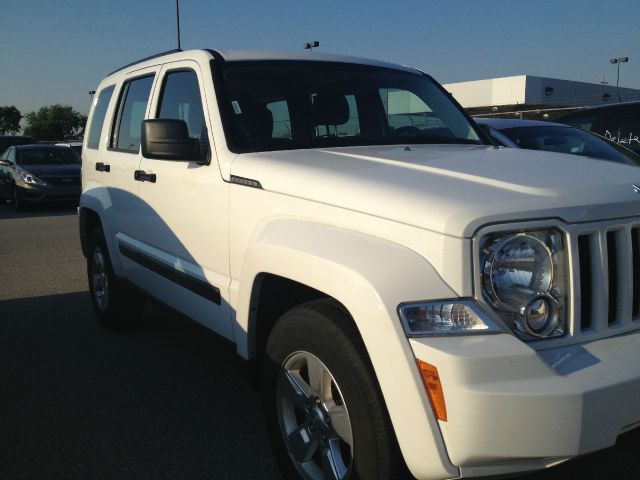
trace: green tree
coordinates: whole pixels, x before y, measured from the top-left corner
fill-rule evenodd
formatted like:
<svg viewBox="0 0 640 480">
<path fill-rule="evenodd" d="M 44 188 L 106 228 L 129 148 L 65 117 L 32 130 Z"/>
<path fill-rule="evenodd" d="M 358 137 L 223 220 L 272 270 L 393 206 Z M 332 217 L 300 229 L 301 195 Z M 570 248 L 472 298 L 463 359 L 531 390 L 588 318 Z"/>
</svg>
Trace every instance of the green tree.
<svg viewBox="0 0 640 480">
<path fill-rule="evenodd" d="M 26 123 L 24 131 L 26 135 L 34 137 L 40 140 L 62 140 L 71 138 L 78 134 L 84 126 L 86 122 L 86 117 L 75 110 L 70 106 L 63 106 L 58 104 L 41 107 L 37 112 L 29 112 L 25 117 Z"/>
<path fill-rule="evenodd" d="M 21 130 L 20 125 L 20 120 L 22 119 L 22 115 L 20 111 L 14 106 L 0 106 L 0 135 L 15 134 Z"/>
</svg>

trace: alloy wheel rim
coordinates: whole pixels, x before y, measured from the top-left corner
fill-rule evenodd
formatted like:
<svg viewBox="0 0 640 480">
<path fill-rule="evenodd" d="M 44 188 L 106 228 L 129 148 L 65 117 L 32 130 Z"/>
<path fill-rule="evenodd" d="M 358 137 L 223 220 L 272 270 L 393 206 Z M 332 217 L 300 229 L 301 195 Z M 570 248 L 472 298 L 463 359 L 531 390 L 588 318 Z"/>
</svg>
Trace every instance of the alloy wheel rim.
<svg viewBox="0 0 640 480">
<path fill-rule="evenodd" d="M 348 477 L 353 461 L 353 434 L 348 410 L 339 386 L 327 366 L 313 354 L 303 351 L 298 351 L 289 356 L 283 364 L 278 376 L 277 395 L 278 417 L 282 435 L 290 457 L 299 472 L 308 480 L 343 480 Z"/>
<path fill-rule="evenodd" d="M 100 310 L 105 311 L 108 305 L 108 278 L 105 263 L 105 259 L 100 247 L 96 247 L 93 256 L 93 266 L 92 281 L 94 297 L 97 304 Z"/>
</svg>

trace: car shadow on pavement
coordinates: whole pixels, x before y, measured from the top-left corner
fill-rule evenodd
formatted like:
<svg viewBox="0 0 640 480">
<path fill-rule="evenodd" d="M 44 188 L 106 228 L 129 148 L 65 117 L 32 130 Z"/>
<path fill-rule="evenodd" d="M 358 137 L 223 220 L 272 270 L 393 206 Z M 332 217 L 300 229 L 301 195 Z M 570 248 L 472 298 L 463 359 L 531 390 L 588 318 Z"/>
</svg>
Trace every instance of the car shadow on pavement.
<svg viewBox="0 0 640 480">
<path fill-rule="evenodd" d="M 35 217 L 48 217 L 68 215 L 77 215 L 77 203 L 72 202 L 43 204 L 36 204 L 30 205 L 25 209 L 20 211 L 16 211 L 12 204 L 4 202 L 0 199 L 0 219 L 26 218 Z"/>
<path fill-rule="evenodd" d="M 148 302 L 141 326 L 132 332 L 115 333 L 104 330 L 94 317 L 87 291 L 15 300 L 0 301 L 0 470 L 1 479 L 24 478 L 107 479 L 136 478 L 267 480 L 280 479 L 264 431 L 259 395 L 250 388 L 245 369 L 232 344 L 170 310 Z M 616 447 L 592 454 L 546 471 L 519 477 L 525 480 L 578 479 L 637 479 L 640 475 L 640 429 L 620 436 Z"/>
<path fill-rule="evenodd" d="M 78 292 L 25 299 L 0 301 L 0 461 L 0 478 L 75 478 L 274 479 L 280 478 L 270 451 L 263 425 L 259 395 L 250 388 L 243 365 L 231 343 L 178 315 L 150 303 L 146 307 L 141 327 L 129 333 L 113 333 L 103 329 L 93 315 L 88 292 Z"/>
</svg>

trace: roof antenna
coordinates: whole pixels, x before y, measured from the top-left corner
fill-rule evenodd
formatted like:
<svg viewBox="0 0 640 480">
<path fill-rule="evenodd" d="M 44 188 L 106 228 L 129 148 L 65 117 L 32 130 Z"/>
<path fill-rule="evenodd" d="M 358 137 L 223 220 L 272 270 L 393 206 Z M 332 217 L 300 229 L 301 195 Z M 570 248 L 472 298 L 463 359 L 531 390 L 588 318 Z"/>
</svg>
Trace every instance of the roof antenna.
<svg viewBox="0 0 640 480">
<path fill-rule="evenodd" d="M 180 52 L 181 49 L 180 28 L 179 4 L 179 0 L 176 0 L 176 12 L 177 32 L 177 47 Z"/>
</svg>

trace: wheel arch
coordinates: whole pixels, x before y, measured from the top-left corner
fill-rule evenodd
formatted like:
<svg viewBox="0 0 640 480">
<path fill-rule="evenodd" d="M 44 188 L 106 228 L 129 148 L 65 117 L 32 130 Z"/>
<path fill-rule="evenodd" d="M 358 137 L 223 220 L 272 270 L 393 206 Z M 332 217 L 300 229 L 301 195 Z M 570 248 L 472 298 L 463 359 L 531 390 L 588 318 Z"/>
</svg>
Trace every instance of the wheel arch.
<svg viewBox="0 0 640 480">
<path fill-rule="evenodd" d="M 94 210 L 87 207 L 79 207 L 79 229 L 82 253 L 87 258 L 89 253 L 88 242 L 90 233 L 97 227 L 102 228 L 102 221 L 99 214 Z"/>
<path fill-rule="evenodd" d="M 295 305 L 295 299 L 332 298 L 342 306 L 353 321 L 370 358 L 407 466 L 417 477 L 445 477 L 458 475 L 458 471 L 449 461 L 441 436 L 415 365 L 415 358 L 397 315 L 397 306 L 404 301 L 456 297 L 455 292 L 447 285 L 428 261 L 408 248 L 379 238 L 330 226 L 297 220 L 279 219 L 268 224 L 249 247 L 243 261 L 237 295 L 234 330 L 238 353 L 246 359 L 255 359 L 279 311 L 283 313 Z M 262 301 L 269 297 L 286 299 L 278 308 L 271 307 L 271 315 L 261 316 Z M 428 462 L 424 462 L 425 453 L 434 453 Z"/>
</svg>

